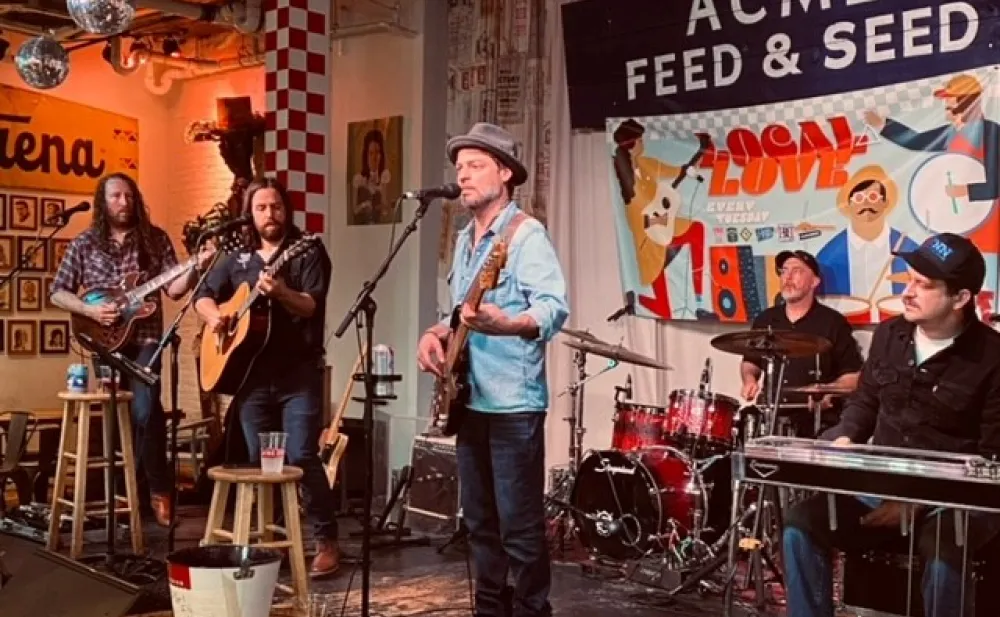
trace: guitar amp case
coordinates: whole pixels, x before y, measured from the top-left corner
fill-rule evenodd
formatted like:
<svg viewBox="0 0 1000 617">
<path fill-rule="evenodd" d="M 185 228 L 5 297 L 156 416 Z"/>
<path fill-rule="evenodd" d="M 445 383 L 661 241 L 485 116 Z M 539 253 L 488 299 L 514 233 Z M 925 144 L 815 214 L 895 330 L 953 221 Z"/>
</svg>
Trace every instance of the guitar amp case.
<svg viewBox="0 0 1000 617">
<path fill-rule="evenodd" d="M 911 559 L 908 555 L 884 550 L 872 550 L 861 553 L 844 553 L 843 560 L 842 604 L 846 610 L 873 617 L 926 617 L 923 607 L 922 592 L 922 559 L 917 555 Z M 988 591 L 1000 588 L 1000 552 L 983 551 L 983 556 L 990 555 L 990 560 L 971 560 L 971 580 L 966 589 L 965 602 L 972 608 L 964 613 L 970 617 L 995 617 L 1000 614 L 1000 593 Z M 907 613 L 907 600 L 908 578 L 912 567 L 913 581 L 910 596 L 910 611 Z"/>
<path fill-rule="evenodd" d="M 406 506 L 408 523 L 415 533 L 436 536 L 446 536 L 454 532 L 458 526 L 459 502 L 460 498 L 455 438 L 435 437 L 419 435 L 414 438 L 411 460 L 411 482 Z"/>
</svg>

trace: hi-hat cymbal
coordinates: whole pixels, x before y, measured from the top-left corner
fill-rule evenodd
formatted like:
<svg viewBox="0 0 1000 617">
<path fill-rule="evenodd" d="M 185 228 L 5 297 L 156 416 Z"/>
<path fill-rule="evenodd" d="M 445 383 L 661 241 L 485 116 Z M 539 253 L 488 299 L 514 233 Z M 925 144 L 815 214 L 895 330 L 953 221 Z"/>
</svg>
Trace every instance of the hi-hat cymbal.
<svg viewBox="0 0 1000 617">
<path fill-rule="evenodd" d="M 815 383 L 804 386 L 784 387 L 781 389 L 785 392 L 794 393 L 813 394 L 850 395 L 855 390 L 839 386 L 831 384 Z"/>
<path fill-rule="evenodd" d="M 569 347 L 609 359 L 641 366 L 664 370 L 673 370 L 670 366 L 629 350 L 620 345 L 611 345 L 595 340 L 571 340 L 562 342 Z"/>
<path fill-rule="evenodd" d="M 712 346 L 724 352 L 755 357 L 782 356 L 787 358 L 808 357 L 827 351 L 832 346 L 829 340 L 818 336 L 800 332 L 757 329 L 715 336 L 711 342 Z"/>
</svg>

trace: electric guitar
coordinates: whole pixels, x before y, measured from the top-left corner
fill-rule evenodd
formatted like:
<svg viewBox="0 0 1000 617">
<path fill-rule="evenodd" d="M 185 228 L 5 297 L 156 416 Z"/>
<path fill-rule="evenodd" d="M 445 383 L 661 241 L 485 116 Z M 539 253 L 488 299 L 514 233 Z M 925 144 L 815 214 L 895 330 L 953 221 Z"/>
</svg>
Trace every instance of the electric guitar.
<svg viewBox="0 0 1000 617">
<path fill-rule="evenodd" d="M 455 308 L 452 312 L 450 325 L 451 331 L 445 344 L 446 358 L 441 377 L 436 380 L 431 412 L 432 422 L 428 432 L 433 435 L 451 436 L 457 434 L 465 414 L 469 396 L 467 340 L 470 330 L 460 319 L 462 305 L 467 305 L 474 310 L 478 310 L 486 291 L 496 288 L 500 272 L 506 264 L 508 242 L 507 238 L 501 238 L 494 245 L 489 256 L 477 275 L 466 295 L 464 302 Z"/>
<path fill-rule="evenodd" d="M 341 421 L 351 399 L 352 386 L 354 382 L 353 377 L 364 365 L 367 349 L 356 360 L 348 379 L 344 392 L 338 406 L 327 428 L 320 437 L 320 458 L 331 488 L 335 486 L 338 467 L 348 444 L 348 435 L 339 432 Z"/>
<path fill-rule="evenodd" d="M 207 391 L 234 396 L 242 386 L 254 362 L 269 340 L 271 327 L 271 317 L 270 302 L 257 304 L 262 292 L 244 281 L 229 300 L 219 305 L 220 314 L 231 317 L 227 329 L 223 332 L 213 332 L 204 327 L 202 331 L 200 366 L 201 386 Z M 316 236 L 308 235 L 297 241 L 286 249 L 263 271 L 270 276 L 274 276 L 290 261 L 307 253 L 320 245 L 320 239 Z"/>
</svg>

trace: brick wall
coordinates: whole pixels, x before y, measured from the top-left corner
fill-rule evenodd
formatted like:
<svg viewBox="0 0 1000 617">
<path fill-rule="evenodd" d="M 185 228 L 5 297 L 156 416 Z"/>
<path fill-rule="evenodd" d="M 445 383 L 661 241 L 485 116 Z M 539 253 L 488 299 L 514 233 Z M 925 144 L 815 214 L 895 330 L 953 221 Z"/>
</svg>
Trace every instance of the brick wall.
<svg viewBox="0 0 1000 617">
<path fill-rule="evenodd" d="M 167 219 L 158 221 L 172 237 L 181 259 L 185 258 L 181 233 L 184 223 L 207 211 L 217 202 L 224 201 L 228 198 L 233 176 L 220 156 L 217 142 L 184 143 L 184 131 L 192 121 L 216 120 L 216 98 L 246 96 L 252 97 L 254 110 L 264 111 L 264 75 L 263 66 L 184 82 L 174 100 L 170 101 L 171 117 L 166 147 L 170 153 L 171 164 L 167 192 L 169 203 L 163 211 L 167 212 Z M 180 331 L 181 343 L 178 398 L 180 407 L 193 419 L 201 416 L 194 359 L 192 351 L 196 335 L 201 325 L 192 308 L 182 323 Z M 164 367 L 164 404 L 169 406 L 169 369 Z M 178 304 L 167 303 L 167 324 L 175 317 Z"/>
</svg>

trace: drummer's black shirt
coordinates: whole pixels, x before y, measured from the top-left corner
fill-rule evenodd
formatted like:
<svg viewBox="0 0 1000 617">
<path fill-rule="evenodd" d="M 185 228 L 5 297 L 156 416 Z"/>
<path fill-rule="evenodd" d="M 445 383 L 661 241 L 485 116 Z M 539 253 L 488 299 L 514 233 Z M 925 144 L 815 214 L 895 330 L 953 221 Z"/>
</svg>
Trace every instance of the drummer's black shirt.
<svg viewBox="0 0 1000 617">
<path fill-rule="evenodd" d="M 913 335 L 916 327 L 900 316 L 879 325 L 874 335 L 867 360 L 862 371 L 857 391 L 847 399 L 840 423 L 822 434 L 824 440 L 847 436 L 855 443 L 865 443 L 870 437 L 876 445 L 1000 456 L 1000 334 L 978 320 L 972 321 L 951 345 L 917 365 Z"/>
<path fill-rule="evenodd" d="M 789 320 L 783 304 L 771 307 L 759 314 L 753 321 L 752 328 L 799 332 L 818 336 L 830 341 L 831 349 L 816 356 L 789 359 L 784 370 L 783 388 L 791 386 L 803 386 L 816 383 L 828 383 L 847 373 L 861 371 L 863 360 L 858 343 L 853 336 L 851 326 L 841 313 L 814 300 L 812 307 L 799 319 L 793 323 Z M 785 408 L 789 416 L 807 416 L 804 426 L 812 426 L 812 415 L 800 408 L 809 401 L 809 395 L 783 392 L 781 394 L 781 404 L 791 404 L 800 406 Z M 766 372 L 762 388 L 767 386 L 766 363 L 759 358 L 743 357 Z M 774 380 L 778 378 L 779 364 L 774 365 Z M 833 408 L 834 415 L 839 406 Z"/>
</svg>

